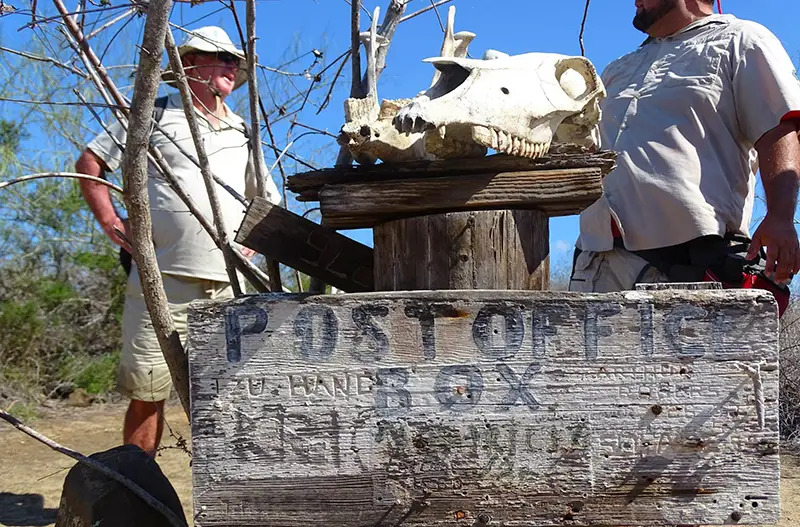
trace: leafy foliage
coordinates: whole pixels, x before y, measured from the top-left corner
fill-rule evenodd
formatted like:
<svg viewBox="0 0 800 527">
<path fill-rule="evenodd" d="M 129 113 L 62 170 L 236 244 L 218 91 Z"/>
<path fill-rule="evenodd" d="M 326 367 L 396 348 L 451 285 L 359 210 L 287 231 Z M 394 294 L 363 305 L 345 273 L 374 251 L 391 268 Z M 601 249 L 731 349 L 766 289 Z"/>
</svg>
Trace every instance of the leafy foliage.
<svg viewBox="0 0 800 527">
<path fill-rule="evenodd" d="M 121 341 L 120 321 L 125 281 L 116 253 L 97 226 L 84 202 L 78 185 L 72 180 L 49 179 L 15 185 L 0 191 L 0 353 L 0 395 L 30 400 L 41 397 L 52 386 L 67 382 L 94 394 L 112 389 Z M 0 179 L 7 180 L 34 172 L 71 169 L 83 130 L 79 115 L 57 110 L 49 111 L 43 109 L 16 120 L 0 119 Z M 35 144 L 26 131 L 37 129 L 37 138 L 48 137 L 47 145 Z M 46 71 L 30 67 L 31 75 L 46 78 Z M 52 83 L 42 82 L 43 90 Z"/>
</svg>

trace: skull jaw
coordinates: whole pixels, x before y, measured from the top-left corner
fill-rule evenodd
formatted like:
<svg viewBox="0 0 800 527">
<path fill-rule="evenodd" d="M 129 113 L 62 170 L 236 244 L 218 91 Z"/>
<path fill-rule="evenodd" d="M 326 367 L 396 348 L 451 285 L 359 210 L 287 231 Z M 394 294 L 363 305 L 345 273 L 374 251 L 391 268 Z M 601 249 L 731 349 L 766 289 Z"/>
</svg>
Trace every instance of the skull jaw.
<svg viewBox="0 0 800 527">
<path fill-rule="evenodd" d="M 471 158 L 482 157 L 486 156 L 488 150 L 486 146 L 476 143 L 473 138 L 472 125 L 453 124 L 426 131 L 424 135 L 425 151 L 437 159 Z"/>
<path fill-rule="evenodd" d="M 493 149 L 500 153 L 534 159 L 542 157 L 548 153 L 552 140 L 552 132 L 548 129 L 541 129 L 527 138 L 509 133 L 497 128 L 476 125 L 472 127 L 472 140 L 476 143 Z"/>
<path fill-rule="evenodd" d="M 408 105 L 399 110 L 393 122 L 397 130 L 401 133 L 413 135 L 423 133 L 425 137 L 425 148 L 428 153 L 440 159 L 482 156 L 490 148 L 505 154 L 533 159 L 541 157 L 547 154 L 556 132 L 565 120 L 571 117 L 571 112 L 554 109 L 531 123 L 522 120 L 515 114 L 497 115 L 498 124 L 494 125 L 487 122 L 483 119 L 477 122 L 454 101 L 429 100 L 423 96 L 415 99 Z"/>
</svg>

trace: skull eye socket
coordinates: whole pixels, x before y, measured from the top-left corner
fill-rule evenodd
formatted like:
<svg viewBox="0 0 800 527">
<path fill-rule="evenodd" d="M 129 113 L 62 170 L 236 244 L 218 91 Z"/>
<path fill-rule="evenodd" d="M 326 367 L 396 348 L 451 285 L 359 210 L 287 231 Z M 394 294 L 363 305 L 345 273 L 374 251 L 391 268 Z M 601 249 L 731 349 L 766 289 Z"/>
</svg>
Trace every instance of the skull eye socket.
<svg viewBox="0 0 800 527">
<path fill-rule="evenodd" d="M 568 96 L 577 101 L 582 100 L 597 89 L 596 82 L 590 68 L 584 60 L 579 58 L 574 59 L 570 58 L 559 62 L 556 67 L 556 77 L 561 87 Z"/>
<path fill-rule="evenodd" d="M 431 88 L 430 92 L 431 99 L 441 97 L 450 93 L 462 85 L 470 75 L 470 71 L 456 64 L 435 64 L 435 67 L 441 72 L 441 76 L 435 85 Z"/>
</svg>

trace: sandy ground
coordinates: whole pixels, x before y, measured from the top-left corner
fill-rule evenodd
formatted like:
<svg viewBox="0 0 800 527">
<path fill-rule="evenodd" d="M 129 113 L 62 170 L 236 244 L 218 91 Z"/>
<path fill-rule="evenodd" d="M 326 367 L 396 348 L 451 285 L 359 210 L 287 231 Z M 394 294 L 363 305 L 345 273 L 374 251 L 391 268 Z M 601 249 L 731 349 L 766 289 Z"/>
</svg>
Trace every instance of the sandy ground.
<svg viewBox="0 0 800 527">
<path fill-rule="evenodd" d="M 52 450 L 0 421 L 0 526 L 48 526 L 54 524 L 64 479 L 73 464 L 72 460 Z M 45 410 L 46 416 L 32 423 L 33 428 L 60 444 L 87 455 L 120 445 L 122 420 L 125 404 L 105 404 L 82 408 L 62 408 Z M 165 428 L 163 444 L 166 448 L 160 452 L 157 461 L 181 498 L 187 519 L 191 519 L 191 472 L 188 454 L 177 448 L 178 438 L 190 439 L 188 422 L 179 404 L 175 402 L 168 405 L 166 412 L 167 421 L 173 432 Z"/>
<path fill-rule="evenodd" d="M 64 478 L 73 464 L 71 460 L 22 434 L 0 421 L 0 526 L 48 526 L 54 523 Z M 85 454 L 106 450 L 119 444 L 121 421 L 125 406 L 120 404 L 108 404 L 81 408 L 59 408 L 46 410 L 46 415 L 32 424 L 35 429 L 63 445 Z M 180 406 L 176 401 L 167 407 L 166 416 L 173 433 L 165 429 L 164 448 L 157 459 L 162 469 L 174 486 L 183 503 L 187 519 L 191 519 L 191 473 L 188 454 L 177 447 L 181 437 L 189 441 L 189 426 Z M 782 512 L 779 527 L 795 527 L 800 525 L 800 457 L 787 454 L 782 456 L 782 475 L 781 480 Z"/>
</svg>

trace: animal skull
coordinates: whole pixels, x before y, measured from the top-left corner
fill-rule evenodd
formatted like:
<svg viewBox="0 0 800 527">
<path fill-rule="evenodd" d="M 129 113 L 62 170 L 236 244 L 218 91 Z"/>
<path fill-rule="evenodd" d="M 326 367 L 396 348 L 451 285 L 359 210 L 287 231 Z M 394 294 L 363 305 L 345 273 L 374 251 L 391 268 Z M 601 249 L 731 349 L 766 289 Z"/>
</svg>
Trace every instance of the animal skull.
<svg viewBox="0 0 800 527">
<path fill-rule="evenodd" d="M 544 53 L 531 53 L 513 56 L 490 50 L 483 60 L 454 57 L 442 57 L 427 59 L 441 74 L 434 86 L 400 110 L 393 122 L 398 131 L 409 134 L 426 133 L 426 154 L 441 158 L 474 155 L 476 146 L 490 148 L 512 155 L 534 158 L 545 156 L 555 136 L 563 142 L 575 142 L 587 146 L 592 131 L 600 118 L 599 100 L 605 96 L 605 89 L 591 62 L 586 58 Z"/>
<path fill-rule="evenodd" d="M 379 8 L 376 8 L 373 18 L 373 24 L 370 31 L 361 33 L 360 40 L 366 49 L 368 93 L 365 98 L 350 98 L 345 101 L 345 123 L 341 129 L 337 140 L 340 145 L 348 148 L 356 161 L 362 164 L 374 164 L 378 159 L 391 162 L 411 161 L 437 158 L 425 150 L 426 139 L 423 133 L 400 133 L 393 124 L 394 119 L 400 109 L 410 103 L 411 99 L 384 100 L 378 105 L 376 73 L 376 56 L 377 48 L 385 44 L 385 39 L 377 34 L 376 24 L 379 17 Z M 454 32 L 455 6 L 450 6 L 447 25 L 440 53 L 442 57 L 464 58 L 467 54 L 469 44 L 475 38 L 475 34 L 468 32 Z M 462 144 L 457 146 L 459 153 L 470 150 L 481 156 L 486 154 L 486 149 L 473 144 Z M 438 82 L 441 73 L 436 70 L 431 87 Z"/>
</svg>

